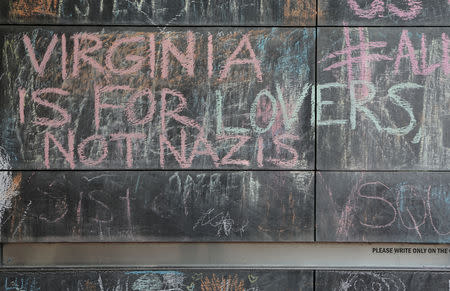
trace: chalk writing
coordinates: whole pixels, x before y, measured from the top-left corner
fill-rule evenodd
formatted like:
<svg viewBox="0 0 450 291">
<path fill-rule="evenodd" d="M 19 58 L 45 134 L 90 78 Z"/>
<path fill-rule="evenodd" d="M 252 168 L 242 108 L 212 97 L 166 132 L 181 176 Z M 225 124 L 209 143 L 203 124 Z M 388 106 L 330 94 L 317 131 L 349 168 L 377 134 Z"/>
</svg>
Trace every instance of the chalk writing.
<svg viewBox="0 0 450 291">
<path fill-rule="evenodd" d="M 324 291 L 327 290 L 344 291 L 357 290 L 378 290 L 382 291 L 393 290 L 399 291 L 414 290 L 425 290 L 429 289 L 436 290 L 447 290 L 447 283 L 448 274 L 444 272 L 418 272 L 382 271 L 318 271 L 316 274 L 316 290 Z"/>
<path fill-rule="evenodd" d="M 341 26 L 344 22 L 350 25 L 381 25 L 394 25 L 398 26 L 419 25 L 423 26 L 436 25 L 449 25 L 448 18 L 449 14 L 448 7 L 449 3 L 448 0 L 437 0 L 433 1 L 415 0 L 401 0 L 397 1 L 387 0 L 341 0 L 337 1 L 325 0 L 319 0 L 318 6 L 319 16 L 319 23 L 327 25 L 337 25 Z"/>
<path fill-rule="evenodd" d="M 324 134 L 334 136 L 334 131 L 357 138 L 362 130 L 370 131 L 393 143 L 396 151 L 404 150 L 418 159 L 405 161 L 406 154 L 384 159 L 363 156 L 367 168 L 406 167 L 408 162 L 420 168 L 440 169 L 444 166 L 446 153 L 446 142 L 429 147 L 432 135 L 445 142 L 446 126 L 436 127 L 445 111 L 444 106 L 434 114 L 425 109 L 434 101 L 429 85 L 420 78 L 438 74 L 444 78 L 448 77 L 448 37 L 446 32 L 431 33 L 427 31 L 411 35 L 411 29 L 396 30 L 400 34 L 390 42 L 373 40 L 374 30 L 345 28 L 343 32 L 343 49 L 332 49 L 322 57 L 317 88 L 312 84 L 307 46 L 278 60 L 280 68 L 286 68 L 286 61 L 297 57 L 297 66 L 288 76 L 302 76 L 295 81 L 275 80 L 267 86 L 261 86 L 279 70 L 262 72 L 264 67 L 269 65 L 266 60 L 267 50 L 258 45 L 262 39 L 274 37 L 252 31 L 235 36 L 192 32 L 137 33 L 131 36 L 127 34 L 75 33 L 70 38 L 56 33 L 47 34 L 35 31 L 33 35 L 22 34 L 16 48 L 27 52 L 27 58 L 18 60 L 33 78 L 18 85 L 9 81 L 5 84 L 18 100 L 4 100 L 8 106 L 19 109 L 14 117 L 25 136 L 36 132 L 34 148 L 23 143 L 4 148 L 14 156 L 21 146 L 28 159 L 15 161 L 20 167 L 41 168 L 109 168 L 113 167 L 142 168 L 263 168 L 306 169 L 312 166 L 315 116 L 316 108 L 320 150 L 330 141 Z M 331 168 L 358 165 L 356 161 L 338 160 L 343 154 L 328 158 L 332 151 L 326 151 L 318 156 L 319 166 L 323 168 L 321 161 L 337 163 Z M 184 80 L 193 85 L 201 79 L 213 86 L 199 89 L 206 97 L 194 97 L 203 102 L 192 101 L 192 88 L 186 88 Z M 71 101 L 82 92 L 75 84 L 82 82 L 89 95 L 81 99 L 85 111 L 80 113 Z M 307 30 L 297 30 L 292 34 L 282 33 L 288 44 L 299 39 L 312 40 Z M 247 84 L 252 89 L 244 96 L 233 88 L 241 73 L 245 75 L 242 85 Z M 389 68 L 396 77 L 395 82 L 380 76 L 374 68 L 379 66 Z M 351 97 L 334 100 L 329 95 L 336 91 Z M 351 147 L 352 142 L 338 142 L 340 152 Z M 41 86 L 50 78 L 64 86 Z M 149 76 L 157 82 L 151 84 L 141 76 Z M 317 90 L 317 103 L 311 94 Z M 351 41 L 355 35 L 358 42 L 355 46 Z M 395 137 L 401 137 L 401 143 L 395 143 Z M 344 74 L 336 80 L 338 70 Z M 409 71 L 413 79 L 403 76 Z M 433 50 L 428 50 L 429 43 L 433 44 Z M 129 85 L 120 84 L 126 79 Z M 180 83 L 181 89 L 172 85 Z M 10 59 L 5 66 L 10 67 Z M 305 74 L 301 68 L 310 72 Z"/>
<path fill-rule="evenodd" d="M 200 226 L 210 226 L 217 229 L 217 236 L 226 235 L 224 236 L 229 236 L 232 231 L 239 232 L 241 237 L 250 222 L 247 221 L 242 225 L 235 230 L 235 224 L 234 220 L 230 218 L 229 212 L 225 213 L 221 212 L 217 214 L 214 213 L 214 209 L 210 209 L 202 214 L 193 227 L 193 230 Z"/>
<path fill-rule="evenodd" d="M 428 242 L 441 242 L 449 240 L 450 228 L 445 218 L 449 210 L 446 200 L 450 192 L 446 174 L 416 174 L 412 175 L 402 174 L 356 174 L 350 173 L 346 174 L 345 173 L 320 173 L 319 178 L 320 185 L 318 194 L 321 208 L 319 212 L 332 210 L 334 222 L 335 233 L 330 235 L 329 228 L 324 224 L 320 223 L 319 232 L 322 239 L 333 236 L 338 240 L 348 241 L 370 240 L 375 238 L 379 241 Z M 354 183 L 351 188 L 351 192 L 340 192 L 344 189 L 339 186 L 334 189 L 330 184 L 335 179 L 345 179 Z M 346 195 L 346 201 L 342 204 L 336 202 L 342 195 Z M 329 221 L 325 217 L 322 222 Z"/>
<path fill-rule="evenodd" d="M 222 270 L 218 271 L 205 269 L 179 270 L 149 270 L 143 270 L 91 271 L 78 271 L 38 272 L 34 271 L 1 273 L 0 283 L 4 291 L 49 291 L 53 289 L 70 291 L 111 290 L 121 290 L 146 291 L 150 290 L 171 291 L 217 291 L 221 290 L 240 291 L 256 291 L 271 290 L 278 287 L 285 288 L 292 291 L 294 287 L 303 290 L 312 290 L 312 271 L 305 271 L 251 270 Z M 248 278 L 258 278 L 252 280 Z"/>
<path fill-rule="evenodd" d="M 282 168 L 289 169 L 308 168 L 312 163 L 314 129 L 301 125 L 305 121 L 310 125 L 312 111 L 309 107 L 312 102 L 311 70 L 313 35 L 309 30 L 291 29 L 273 33 L 253 31 L 238 33 L 167 32 L 149 33 L 144 32 L 128 33 L 60 33 L 36 31 L 13 36 L 16 49 L 25 51 L 27 56 L 22 62 L 21 73 L 29 75 L 31 79 L 25 80 L 19 85 L 8 83 L 17 98 L 9 101 L 5 95 L 2 102 L 18 109 L 15 119 L 25 135 L 37 133 L 39 148 L 23 149 L 33 157 L 32 168 L 108 168 L 112 167 L 143 168 L 234 168 L 238 167 L 257 168 Z M 267 50 L 279 36 L 286 40 L 281 57 L 275 57 L 276 69 L 263 72 L 271 57 Z M 276 73 L 284 69 L 294 58 L 297 65 L 280 80 Z M 207 87 L 192 89 L 201 81 L 210 83 Z M 245 94 L 235 90 L 242 86 L 250 86 Z M 300 45 L 293 52 L 288 46 L 293 43 Z M 18 164 L 26 166 L 27 162 L 18 160 Z M 4 53 L 7 58 L 15 58 L 11 54 Z M 76 104 L 83 104 L 81 113 Z M 289 78 L 289 84 L 284 83 L 283 78 Z M 12 59 L 6 62 L 6 67 L 10 66 Z M 289 111 L 291 103 L 294 109 Z"/>
<path fill-rule="evenodd" d="M 202 0 L 196 1 L 174 0 L 169 1 L 141 0 L 101 0 L 97 1 L 83 0 L 6 0 L 6 12 L 5 19 L 0 20 L 13 22 L 28 23 L 35 21 L 48 23 L 61 22 L 98 24 L 147 24 L 164 26 L 177 25 L 202 25 L 206 24 L 239 25 L 251 24 L 268 25 L 302 25 L 313 24 L 316 12 L 315 1 L 309 0 L 270 0 L 258 1 L 250 0 L 240 1 Z"/>
<path fill-rule="evenodd" d="M 4 280 L 4 290 L 7 291 L 18 291 L 16 290 L 25 291 L 39 291 L 42 289 L 36 284 L 38 284 L 35 277 L 10 278 L 6 277 Z"/>
<path fill-rule="evenodd" d="M 275 175 L 269 172 L 237 172 L 203 171 L 175 172 L 155 171 L 146 173 L 129 171 L 93 172 L 83 171 L 33 172 L 13 172 L 11 176 L 16 177 L 15 196 L 9 197 L 8 204 L 4 205 L 2 220 L 2 241 L 45 241 L 49 240 L 80 241 L 139 241 L 156 240 L 183 241 L 190 240 L 201 241 L 286 240 L 309 241 L 313 238 L 312 233 L 313 175 L 309 172 L 283 172 Z M 271 194 L 275 188 L 282 192 L 275 196 Z"/>
<path fill-rule="evenodd" d="M 407 10 L 400 9 L 397 5 L 391 3 L 386 5 L 385 1 L 381 0 L 375 0 L 371 1 L 370 5 L 370 9 L 362 9 L 356 0 L 347 0 L 348 5 L 354 12 L 358 16 L 363 18 L 372 19 L 376 17 L 384 17 L 383 12 L 387 9 L 391 13 L 405 20 L 409 20 L 413 19 L 420 14 L 423 8 L 422 5 L 423 5 L 421 0 L 406 0 L 408 8 Z"/>
<path fill-rule="evenodd" d="M 341 281 L 340 285 L 337 290 L 341 291 L 354 290 L 375 290 L 374 287 L 378 290 L 385 290 L 406 291 L 406 285 L 401 279 L 394 276 L 388 276 L 375 272 L 356 272 L 349 274 L 345 281 Z"/>
<path fill-rule="evenodd" d="M 392 29 L 387 32 L 377 28 L 353 28 L 343 27 L 341 36 L 335 36 L 334 29 L 324 28 L 320 30 L 318 45 L 324 48 L 319 55 L 319 67 L 316 103 L 318 132 L 318 148 L 317 157 L 319 169 L 391 170 L 396 169 L 423 169 L 446 170 L 448 151 L 443 142 L 434 142 L 444 140 L 447 130 L 442 122 L 445 118 L 449 104 L 448 94 L 439 94 L 438 91 L 445 90 L 449 76 L 448 61 L 448 31 L 444 29 L 438 32 L 427 29 Z M 364 139 L 364 136 L 372 136 L 377 138 Z"/>
<path fill-rule="evenodd" d="M 230 276 L 227 278 L 221 277 L 223 278 L 218 278 L 214 273 L 212 277 L 213 278 L 206 277 L 202 279 L 201 288 L 201 290 L 208 291 L 216 291 L 226 289 L 224 290 L 237 291 L 244 291 L 244 281 L 240 280 L 236 274 L 234 278 Z"/>
<path fill-rule="evenodd" d="M 56 16 L 58 12 L 59 2 L 58 0 L 40 0 L 36 1 L 22 0 L 18 0 L 16 1 L 12 1 L 11 9 L 9 12 L 12 17 L 29 17 L 35 15 Z"/>
</svg>

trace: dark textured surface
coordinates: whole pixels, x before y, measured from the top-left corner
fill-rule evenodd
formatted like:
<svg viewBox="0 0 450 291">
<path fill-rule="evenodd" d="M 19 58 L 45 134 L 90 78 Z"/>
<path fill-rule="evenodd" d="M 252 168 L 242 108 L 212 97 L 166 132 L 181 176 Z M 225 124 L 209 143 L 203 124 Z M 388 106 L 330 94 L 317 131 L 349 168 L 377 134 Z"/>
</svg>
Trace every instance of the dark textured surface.
<svg viewBox="0 0 450 291">
<path fill-rule="evenodd" d="M 317 174 L 317 241 L 365 242 L 397 242 L 450 243 L 450 224 L 448 219 L 450 211 L 449 197 L 450 189 L 450 173 L 418 173 L 410 172 L 406 173 L 384 172 L 369 173 L 333 172 L 322 172 Z"/>
<path fill-rule="evenodd" d="M 161 270 L 140 270 L 118 271 L 63 271 L 53 272 L 49 271 L 41 272 L 0 272 L 0 283 L 3 290 L 49 291 L 60 290 L 68 291 L 119 290 L 168 290 L 191 291 L 198 290 L 205 291 L 228 290 L 233 291 L 256 290 L 275 290 L 280 288 L 287 291 L 304 291 L 313 290 L 313 271 L 301 271 L 251 270 L 213 270 L 209 269 L 171 270 Z"/>
<path fill-rule="evenodd" d="M 346 25 L 357 25 L 380 26 L 385 25 L 408 26 L 419 26 L 446 25 L 450 25 L 450 3 L 446 0 L 416 0 L 412 1 L 388 0 L 319 0 L 318 8 L 319 12 L 319 25 L 335 25 L 339 26 Z"/>
<path fill-rule="evenodd" d="M 320 291 L 345 291 L 368 290 L 412 291 L 433 290 L 448 290 L 449 286 L 450 272 L 423 272 L 375 271 L 316 271 L 316 283 L 315 290 Z"/>
<path fill-rule="evenodd" d="M 273 290 L 300 291 L 315 290 L 322 291 L 379 290 L 404 291 L 447 290 L 450 277 L 449 272 L 401 271 L 316 271 L 314 284 L 313 271 L 301 270 L 235 269 L 231 270 L 221 269 L 153 269 L 151 270 L 79 270 L 39 271 L 6 271 L 0 273 L 0 282 L 5 290 L 49 291 L 54 290 L 82 291 L 95 290 L 183 290 L 192 291 L 196 290 L 209 291 L 228 290 L 232 291 L 257 290 Z"/>
<path fill-rule="evenodd" d="M 0 143 L 12 169 L 125 169 L 177 169 L 181 168 L 200 169 L 312 169 L 314 162 L 314 130 L 312 116 L 311 95 L 314 78 L 314 29 L 292 29 L 194 28 L 190 31 L 181 28 L 172 30 L 144 29 L 130 30 L 70 27 L 37 29 L 17 28 L 4 28 L 2 35 L 2 72 L 0 102 Z M 62 67 L 62 34 L 67 39 L 66 79 Z M 55 46 L 54 51 L 49 50 L 49 58 L 44 70 L 42 60 L 53 38 Z M 109 50 L 117 40 L 135 36 L 135 43 L 117 43 L 117 49 Z M 75 41 L 81 51 L 93 49 L 84 56 L 74 53 Z M 43 73 L 38 75 L 38 64 L 32 65 L 33 50 Z M 123 134 L 137 134 L 128 145 Z M 67 95 L 55 90 L 40 94 L 44 88 L 57 88 Z M 95 103 L 95 88 L 99 89 L 99 103 Z M 137 96 L 146 89 L 151 95 Z M 152 49 L 151 38 L 155 39 L 155 54 Z M 169 50 L 179 54 L 180 63 Z M 21 111 L 19 96 L 23 96 L 23 106 Z M 100 91 L 108 86 L 112 92 Z M 28 37 L 30 50 L 25 44 Z M 187 54 L 187 46 L 193 51 Z M 0 163 L 2 170 L 7 166 Z M 134 72 L 120 72 L 127 69 Z M 74 40 L 78 33 L 79 41 Z M 97 40 L 98 51 L 94 46 Z M 64 118 L 64 112 L 70 120 Z"/>
<path fill-rule="evenodd" d="M 343 27 L 301 28 L 279 26 L 315 26 L 315 1 L 291 0 L 102 0 L 9 0 L 0 2 L 0 23 L 7 24 L 0 28 L 0 115 L 0 218 L 5 241 L 312 241 L 315 222 L 318 241 L 345 241 L 449 243 L 448 208 L 450 147 L 449 29 L 445 27 L 426 28 L 420 26 L 449 25 L 449 1 L 442 0 L 393 1 L 387 0 L 319 0 L 318 25 L 334 25 Z M 325 170 L 317 179 L 317 194 L 312 186 L 314 172 L 282 172 L 277 170 L 316 170 Z M 405 27 L 356 27 L 357 25 Z M 120 172 L 125 169 L 150 171 Z M 365 172 L 398 170 L 406 172 Z M 100 170 L 87 172 L 68 170 Z M 316 30 L 319 34 L 316 48 Z"/>
<path fill-rule="evenodd" d="M 242 25 L 268 26 L 277 25 L 315 25 L 315 0 L 169 0 L 42 0 L 5 0 L 0 4 L 2 9 L 0 21 L 4 23 L 24 23 L 39 24 L 48 23 L 71 24 L 122 25 L 158 25 L 162 26 L 179 25 Z"/>
<path fill-rule="evenodd" d="M 12 208 L 6 209 L 2 204 L 2 240 L 7 242 L 42 241 L 54 242 L 73 241 L 119 241 L 124 242 L 147 241 L 313 241 L 313 198 L 314 180 L 312 172 L 206 172 L 172 172 L 168 171 L 136 172 L 132 171 L 120 172 L 38 171 L 40 172 L 13 172 L 13 179 L 17 184 L 11 197 L 3 202 Z"/>
<path fill-rule="evenodd" d="M 318 43 L 318 80 L 322 103 L 317 105 L 317 168 L 321 170 L 448 170 L 450 162 L 450 150 L 447 142 L 449 131 L 447 119 L 450 106 L 450 90 L 448 56 L 448 38 L 450 30 L 445 28 L 320 28 Z"/>
</svg>

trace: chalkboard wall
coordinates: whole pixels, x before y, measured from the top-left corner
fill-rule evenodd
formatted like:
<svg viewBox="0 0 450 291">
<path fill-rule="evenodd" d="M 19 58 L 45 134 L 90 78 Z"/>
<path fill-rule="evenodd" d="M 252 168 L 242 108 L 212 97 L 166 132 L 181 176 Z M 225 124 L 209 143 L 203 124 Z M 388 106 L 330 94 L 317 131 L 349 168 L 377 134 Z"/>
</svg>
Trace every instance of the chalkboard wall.
<svg viewBox="0 0 450 291">
<path fill-rule="evenodd" d="M 264 171 L 248 172 L 229 171 L 199 172 L 195 171 L 171 172 L 154 171 L 150 172 L 122 171 L 58 171 L 28 172 L 13 172 L 13 179 L 17 182 L 20 178 L 21 189 L 13 199 L 4 202 L 10 205 L 11 209 L 3 209 L 2 226 L 2 240 L 6 242 L 43 241 L 85 241 L 98 242 L 119 241 L 123 242 L 144 241 L 313 241 L 314 176 L 312 172 L 273 172 Z"/>
<path fill-rule="evenodd" d="M 0 99 L 2 118 L 0 125 L 3 153 L 8 156 L 11 169 L 160 169 L 214 169 L 218 168 L 283 169 L 314 169 L 314 121 L 312 115 L 312 98 L 314 75 L 314 52 L 315 34 L 313 30 L 300 28 L 284 29 L 205 28 L 161 30 L 155 29 L 48 28 L 36 29 L 14 27 L 14 31 L 5 27 L 2 34 L 3 46 L 2 70 L 9 73 L 1 79 L 2 88 Z"/>
<path fill-rule="evenodd" d="M 450 32 L 448 28 L 376 28 L 342 28 L 320 28 L 318 36 L 318 98 L 317 165 L 320 170 L 449 170 L 450 147 L 446 137 L 449 131 L 448 122 L 450 103 L 448 55 L 448 36 Z"/>
<path fill-rule="evenodd" d="M 0 214 L 1 243 L 48 242 L 227 242 L 450 243 L 450 53 L 450 2 L 446 0 L 229 0 L 5 0 L 0 3 Z M 68 270 L 56 272 L 1 272 L 0 283 L 7 290 L 224 290 L 262 290 L 448 290 L 448 272 L 233 270 L 175 270 Z"/>
<path fill-rule="evenodd" d="M 240 291 L 247 290 L 273 290 L 279 288 L 287 291 L 306 290 L 313 290 L 313 271 L 284 271 L 262 270 L 238 270 L 178 269 L 167 269 L 155 270 L 148 270 L 86 271 L 81 270 L 75 271 L 62 271 L 18 272 L 0 272 L 0 283 L 4 290 L 50 291 L 55 290 L 81 291 L 96 290 L 134 290 L 138 291 L 157 290 L 201 290 L 205 291 L 226 290 Z"/>
<path fill-rule="evenodd" d="M 318 8 L 320 12 L 319 21 L 319 25 L 331 25 L 342 26 L 348 24 L 355 25 L 378 26 L 388 25 L 407 26 L 417 26 L 444 25 L 448 26 L 450 22 L 449 18 L 450 14 L 449 4 L 447 0 L 424 0 L 402 1 L 380 0 L 318 0 Z"/>
<path fill-rule="evenodd" d="M 158 25 L 162 26 L 181 25 L 195 26 L 200 25 L 253 25 L 257 26 L 266 25 L 293 25 L 297 26 L 314 25 L 316 13 L 316 0 L 310 0 L 210 0 L 104 0 L 100 1 L 88 0 L 32 0 L 7 0 L 2 2 L 2 23 L 32 23 L 85 24 Z"/>
<path fill-rule="evenodd" d="M 450 225 L 447 214 L 450 210 L 448 202 L 450 183 L 450 174 L 442 172 L 418 172 L 414 173 L 384 172 L 359 173 L 353 172 L 319 172 L 317 176 L 317 237 L 319 241 L 341 241 L 362 242 L 367 241 L 390 242 L 431 242 L 450 243 Z"/>
<path fill-rule="evenodd" d="M 316 290 L 337 290 L 341 291 L 348 290 L 394 290 L 398 291 L 421 290 L 447 290 L 449 286 L 450 273 L 446 272 L 412 272 L 378 271 L 341 271 L 337 272 L 325 271 L 318 271 L 316 274 Z"/>
<path fill-rule="evenodd" d="M 317 290 L 324 291 L 334 290 L 338 291 L 355 290 L 389 290 L 400 291 L 423 290 L 448 290 L 450 274 L 443 272 L 360 271 L 312 271 L 235 269 L 230 270 L 192 269 L 157 269 L 131 270 L 95 270 L 37 271 L 12 271 L 0 272 L 0 284 L 7 290 L 47 291 L 54 290 L 84 291 L 93 290 L 191 290 L 214 291 L 223 290 L 242 291 L 271 290 L 302 291 Z"/>
</svg>

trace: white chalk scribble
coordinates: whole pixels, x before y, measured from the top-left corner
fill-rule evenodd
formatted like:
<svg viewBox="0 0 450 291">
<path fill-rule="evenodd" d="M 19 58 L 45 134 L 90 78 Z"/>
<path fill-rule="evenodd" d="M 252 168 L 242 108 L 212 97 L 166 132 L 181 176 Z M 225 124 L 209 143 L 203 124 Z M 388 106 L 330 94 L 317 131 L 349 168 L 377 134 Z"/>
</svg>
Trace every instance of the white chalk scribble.
<svg viewBox="0 0 450 291">
<path fill-rule="evenodd" d="M 338 288 L 332 290 L 339 291 L 364 290 L 391 291 L 406 291 L 406 286 L 403 281 L 399 278 L 391 274 L 387 274 L 376 272 L 351 272 L 346 279 L 342 280 Z"/>
<path fill-rule="evenodd" d="M 9 157 L 4 148 L 0 147 L 0 208 L 0 227 L 3 223 L 3 218 L 6 210 L 10 208 L 12 203 L 13 198 L 19 194 L 17 190 L 21 175 L 19 175 L 14 179 L 12 172 L 8 171 L 11 167 L 10 166 L 10 161 Z"/>
<path fill-rule="evenodd" d="M 231 218 L 229 212 L 221 212 L 217 214 L 214 214 L 215 210 L 216 209 L 212 208 L 202 214 L 193 227 L 193 231 L 200 226 L 210 226 L 217 229 L 217 233 L 215 234 L 219 237 L 223 235 L 230 236 L 232 232 L 237 232 L 242 236 L 246 229 L 249 223 L 248 220 L 239 227 L 235 226 L 235 221 Z"/>
</svg>

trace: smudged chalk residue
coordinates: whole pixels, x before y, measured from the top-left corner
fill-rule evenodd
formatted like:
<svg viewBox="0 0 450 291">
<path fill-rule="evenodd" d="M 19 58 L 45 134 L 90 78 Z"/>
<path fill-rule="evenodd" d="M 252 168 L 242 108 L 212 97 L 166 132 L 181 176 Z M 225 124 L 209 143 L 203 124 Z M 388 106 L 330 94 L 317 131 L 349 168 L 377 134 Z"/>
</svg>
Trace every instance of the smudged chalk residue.
<svg viewBox="0 0 450 291">
<path fill-rule="evenodd" d="M 172 271 L 135 271 L 133 272 L 128 272 L 125 274 L 137 274 L 141 275 L 133 284 L 131 289 L 134 291 L 161 290 L 182 290 L 183 283 L 184 279 L 184 274 L 180 272 Z"/>
<path fill-rule="evenodd" d="M 11 2 L 10 1 L 11 9 L 9 13 L 11 17 L 29 17 L 37 15 L 42 16 L 49 16 L 56 17 L 59 13 L 58 9 L 60 5 L 59 0 L 20 0 Z"/>
<path fill-rule="evenodd" d="M 340 282 L 339 289 L 334 289 L 332 290 L 344 291 L 351 290 L 358 287 L 362 290 L 375 290 L 375 285 L 378 291 L 379 290 L 406 291 L 406 284 L 396 275 L 383 272 L 344 272 L 341 274 L 346 274 L 349 276 Z"/>
<path fill-rule="evenodd" d="M 132 271 L 124 273 L 127 274 L 132 274 L 136 275 L 149 274 L 158 274 L 162 275 L 167 274 L 177 274 L 181 275 L 183 274 L 182 272 L 174 271 Z"/>
<path fill-rule="evenodd" d="M 442 141 L 443 147 L 448 148 L 450 148 L 450 115 L 446 115 L 442 120 L 442 128 L 443 136 Z M 449 1 L 450 3 L 450 0 Z"/>
<path fill-rule="evenodd" d="M 134 282 L 131 289 L 134 291 L 155 290 L 159 290 L 163 288 L 163 283 L 159 276 L 155 274 L 147 274 L 142 276 Z"/>
<path fill-rule="evenodd" d="M 2 171 L 0 171 L 0 227 L 3 221 L 3 216 L 6 210 L 11 207 L 12 199 L 20 193 L 17 190 L 19 187 L 22 177 L 20 173 L 14 177 L 10 171 L 4 171 L 10 169 L 10 161 L 9 157 L 4 148 L 0 147 L 0 168 Z"/>
</svg>

